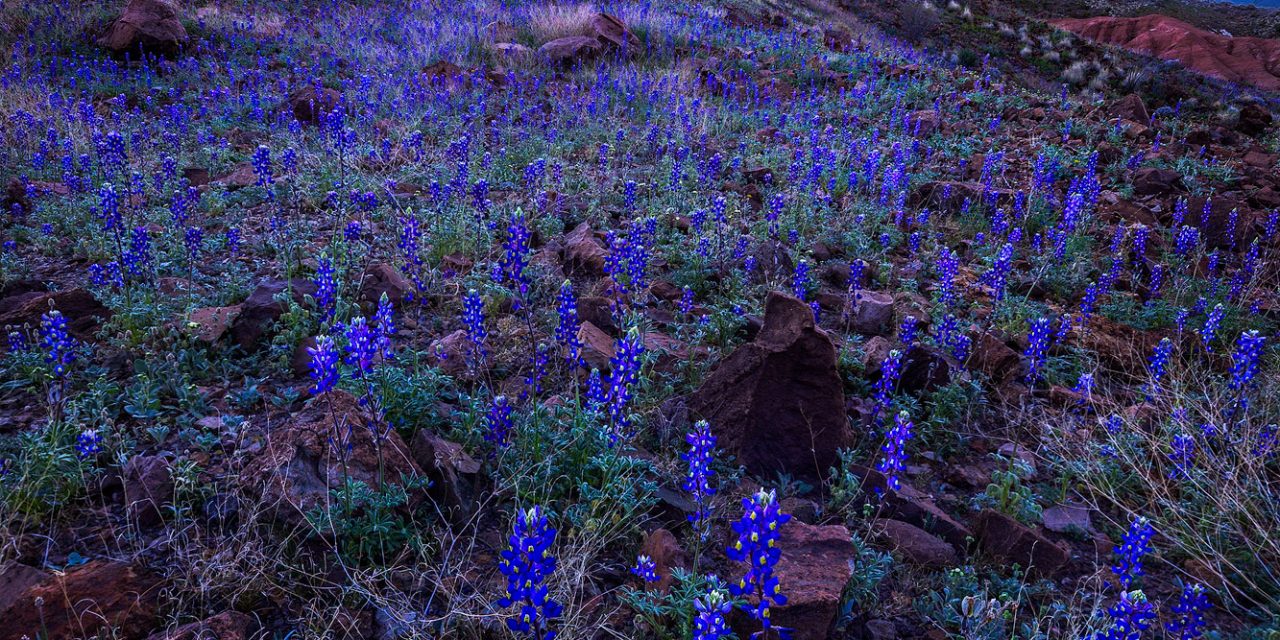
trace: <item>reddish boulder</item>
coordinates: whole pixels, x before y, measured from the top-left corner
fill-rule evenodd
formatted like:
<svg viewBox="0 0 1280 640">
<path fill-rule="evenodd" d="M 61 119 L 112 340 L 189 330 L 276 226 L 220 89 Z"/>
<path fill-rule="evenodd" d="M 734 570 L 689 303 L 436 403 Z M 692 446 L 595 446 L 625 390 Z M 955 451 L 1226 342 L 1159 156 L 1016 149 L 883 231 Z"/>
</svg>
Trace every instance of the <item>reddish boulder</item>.
<svg viewBox="0 0 1280 640">
<path fill-rule="evenodd" d="M 971 336 L 972 349 L 966 364 L 972 370 L 983 373 L 997 385 L 1020 377 L 1024 373 L 1021 356 L 1004 341 L 989 332 Z"/>
<path fill-rule="evenodd" d="M 165 0 L 130 0 L 119 17 L 110 23 L 97 41 L 98 45 L 118 54 L 153 54 L 172 55 L 178 53 L 188 42 L 189 38 L 176 8 Z"/>
<path fill-rule="evenodd" d="M 347 477 L 373 487 L 379 483 L 400 484 L 402 478 L 423 476 L 422 470 L 409 454 L 409 449 L 393 429 L 378 443 L 369 427 L 374 419 L 351 394 L 335 390 L 313 400 L 300 412 L 266 434 L 263 446 L 247 461 L 241 474 L 241 481 L 264 499 L 263 506 L 281 521 L 291 524 L 302 524 L 307 514 L 326 504 L 330 491 L 341 487 Z M 336 454 L 332 442 L 347 440 L 349 448 L 343 461 Z"/>
<path fill-rule="evenodd" d="M 1254 222 L 1258 215 L 1248 204 L 1230 196 L 1219 195 L 1212 198 L 1196 197 L 1188 199 L 1186 223 L 1199 229 L 1202 240 L 1211 247 L 1222 249 L 1246 249 L 1257 235 Z"/>
<path fill-rule="evenodd" d="M 1053 576 L 1066 565 L 1070 558 L 1069 552 L 1029 527 L 1002 513 L 988 509 L 979 514 L 976 528 L 977 538 L 983 551 L 995 559 L 1006 564 L 1018 564 L 1034 575 Z"/>
<path fill-rule="evenodd" d="M 1106 110 L 1108 117 L 1131 121 L 1145 125 L 1150 121 L 1150 115 L 1141 97 L 1132 93 L 1111 103 Z"/>
<path fill-rule="evenodd" d="M 129 459 L 123 470 L 123 485 L 127 511 L 141 526 L 150 526 L 160 523 L 163 519 L 163 508 L 172 501 L 175 488 L 170 461 L 160 456 L 137 456 Z"/>
<path fill-rule="evenodd" d="M 793 519 L 781 527 L 779 545 L 781 557 L 775 568 L 781 591 L 788 598 L 785 605 L 771 608 L 771 618 L 775 626 L 790 629 L 793 640 L 824 640 L 830 636 L 831 627 L 838 617 L 844 588 L 852 574 L 851 562 L 858 556 L 849 531 L 845 526 L 812 526 Z M 743 638 L 759 628 L 757 624 L 747 633 L 738 633 Z"/>
<path fill-rule="evenodd" d="M 1167 60 L 1176 60 L 1191 70 L 1229 82 L 1250 85 L 1269 91 L 1280 90 L 1280 40 L 1249 37 L 1232 37 L 1200 29 L 1183 21 L 1159 14 L 1151 14 L 1139 17 L 1103 17 L 1051 20 L 1050 24 L 1094 41 L 1123 47 L 1139 53 Z"/>
<path fill-rule="evenodd" d="M 379 263 L 368 266 L 361 278 L 359 285 L 359 301 L 372 305 L 377 305 L 384 294 L 388 301 L 397 307 L 409 296 L 414 292 L 414 285 L 403 274 L 399 269 L 384 263 Z"/>
<path fill-rule="evenodd" d="M 68 331 L 77 338 L 83 340 L 91 339 L 103 321 L 111 316 L 112 312 L 102 304 L 87 290 L 78 288 L 54 292 L 41 292 L 42 287 L 30 287 L 25 291 L 0 299 L 0 327 L 17 326 L 39 327 L 42 315 L 52 310 L 58 310 L 67 321 Z"/>
<path fill-rule="evenodd" d="M 427 492 L 436 504 L 461 516 L 472 511 L 472 489 L 468 480 L 480 471 L 480 463 L 470 456 L 460 444 L 443 439 L 427 430 L 423 429 L 415 433 L 411 439 L 411 454 L 431 482 Z"/>
<path fill-rule="evenodd" d="M 720 443 L 753 473 L 769 477 L 780 471 L 807 478 L 821 478 L 837 460 L 837 451 L 850 445 L 852 436 L 845 415 L 842 382 L 837 369 L 835 346 L 830 337 L 815 325 L 812 311 L 803 301 L 774 291 L 768 295 L 763 326 L 754 340 L 738 348 L 718 366 L 687 401 L 692 416 L 708 420 Z"/>
<path fill-rule="evenodd" d="M 249 350 L 255 347 L 273 323 L 283 315 L 288 307 L 285 301 L 277 299 L 287 291 L 295 303 L 302 304 L 307 296 L 316 294 L 317 288 L 312 280 L 301 278 L 288 281 L 278 280 L 267 280 L 262 282 L 240 306 L 240 312 L 231 325 L 231 337 L 242 349 Z"/>
<path fill-rule="evenodd" d="M 241 305 L 234 305 L 229 307 L 210 307 L 195 309 L 190 312 L 187 319 L 187 329 L 200 341 L 211 344 L 216 342 L 228 331 L 233 321 L 239 316 Z"/>
<path fill-rule="evenodd" d="M 286 100 L 284 107 L 298 122 L 316 125 L 322 124 L 326 117 L 336 109 L 340 103 L 342 97 L 340 93 L 333 89 L 321 87 L 307 86 L 291 93 Z"/>
<path fill-rule="evenodd" d="M 639 553 L 647 556 L 655 563 L 655 573 L 659 576 L 659 581 L 652 585 L 662 592 L 668 592 L 673 582 L 672 569 L 679 568 L 687 568 L 688 560 L 685 551 L 674 534 L 663 528 L 658 528 L 646 535 Z"/>
<path fill-rule="evenodd" d="M 19 640 L 25 637 L 67 638 L 91 636 L 110 627 L 114 638 L 130 639 L 143 638 L 157 617 L 159 580 L 128 564 L 104 560 L 95 560 L 64 573 L 48 575 L 38 583 L 30 585 L 12 599 L 8 607 L 0 610 L 0 640 Z"/>
<path fill-rule="evenodd" d="M 543 57 L 553 64 L 559 66 L 570 66 L 593 59 L 605 49 L 596 38 L 584 36 L 567 36 L 552 40 L 542 45 L 538 50 L 539 55 Z"/>
<path fill-rule="evenodd" d="M 562 255 L 565 271 L 571 275 L 586 276 L 604 276 L 604 267 L 608 253 L 602 242 L 596 238 L 595 234 L 587 222 L 583 222 L 564 237 L 564 247 Z"/>
<path fill-rule="evenodd" d="M 917 344 L 906 350 L 902 357 L 899 381 L 897 386 L 898 390 L 912 393 L 936 389 L 951 382 L 953 371 L 959 367 L 953 359 L 931 346 Z M 876 336 L 867 341 L 864 346 L 863 362 L 865 371 L 870 381 L 877 382 L 882 376 L 883 364 L 893 350 L 903 351 L 902 345 L 893 343 L 881 336 Z"/>
<path fill-rule="evenodd" d="M 1263 106 L 1256 103 L 1250 102 L 1242 107 L 1239 113 L 1236 126 L 1237 130 L 1247 135 L 1254 136 L 1261 136 L 1267 133 L 1271 127 L 1274 119 L 1270 111 Z"/>
<path fill-rule="evenodd" d="M 883 335 L 891 330 L 894 316 L 894 298 L 890 293 L 865 290 L 857 290 L 854 294 L 853 305 L 848 317 L 848 328 L 863 335 Z"/>
<path fill-rule="evenodd" d="M 249 640 L 257 626 L 253 618 L 245 614 L 233 611 L 226 611 L 206 619 L 178 627 L 171 631 L 160 632 L 149 636 L 146 640 Z"/>
<path fill-rule="evenodd" d="M 642 44 L 638 37 L 634 35 L 622 21 L 615 16 L 605 13 L 598 13 L 592 20 L 589 28 L 591 33 L 602 45 L 625 51 L 634 51 Z"/>
<path fill-rule="evenodd" d="M 1134 194 L 1141 196 L 1156 195 L 1160 196 L 1173 194 L 1185 190 L 1180 175 L 1176 170 L 1147 167 L 1136 170 L 1133 174 L 1131 180 Z"/>
<path fill-rule="evenodd" d="M 955 550 L 950 544 L 914 525 L 896 520 L 883 519 L 873 522 L 873 534 L 881 545 L 899 552 L 910 563 L 918 566 L 938 568 L 954 566 L 959 558 Z"/>
</svg>

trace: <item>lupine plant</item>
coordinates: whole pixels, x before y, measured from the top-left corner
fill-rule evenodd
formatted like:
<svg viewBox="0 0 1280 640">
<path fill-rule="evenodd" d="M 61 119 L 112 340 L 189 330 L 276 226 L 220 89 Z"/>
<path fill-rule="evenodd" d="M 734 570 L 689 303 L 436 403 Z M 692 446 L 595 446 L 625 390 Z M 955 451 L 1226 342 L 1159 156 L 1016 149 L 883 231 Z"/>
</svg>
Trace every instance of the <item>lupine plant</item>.
<svg viewBox="0 0 1280 640">
<path fill-rule="evenodd" d="M 775 492 L 761 490 L 751 497 L 743 499 L 744 515 L 731 526 L 737 540 L 726 549 L 730 559 L 747 564 L 747 570 L 738 581 L 728 586 L 732 595 L 752 597 L 757 603 L 748 606 L 747 611 L 763 628 L 751 637 L 763 637 L 774 629 L 770 618 L 771 607 L 784 605 L 788 601 L 773 570 L 781 556 L 781 549 L 779 545 L 781 527 L 792 518 L 781 512 Z"/>
<path fill-rule="evenodd" d="M 510 630 L 523 636 L 540 640 L 552 640 L 556 634 L 553 625 L 562 612 L 562 606 L 550 597 L 547 581 L 555 570 L 557 563 L 551 548 L 555 541 L 557 532 L 539 505 L 517 513 L 506 551 L 502 551 L 499 567 L 507 582 L 506 596 L 496 602 L 499 607 L 517 607 L 517 614 L 505 621 Z"/>
</svg>

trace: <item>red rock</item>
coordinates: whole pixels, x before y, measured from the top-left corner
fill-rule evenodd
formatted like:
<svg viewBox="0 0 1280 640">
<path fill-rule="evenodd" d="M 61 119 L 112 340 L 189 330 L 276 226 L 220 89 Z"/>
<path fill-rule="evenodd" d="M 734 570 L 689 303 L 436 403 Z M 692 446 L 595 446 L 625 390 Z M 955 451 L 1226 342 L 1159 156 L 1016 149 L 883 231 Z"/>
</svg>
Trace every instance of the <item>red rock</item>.
<svg viewBox="0 0 1280 640">
<path fill-rule="evenodd" d="M 590 322 L 582 322 L 577 333 L 581 356 L 588 368 L 597 369 L 604 373 L 609 371 L 611 366 L 610 361 L 614 356 L 616 352 L 614 339 Z"/>
<path fill-rule="evenodd" d="M 1249 37 L 1231 37 L 1200 29 L 1180 20 L 1157 14 L 1135 17 L 1103 17 L 1051 20 L 1050 24 L 1095 41 L 1123 47 L 1144 54 L 1168 60 L 1177 60 L 1191 70 L 1229 82 L 1251 85 L 1269 91 L 1280 90 L 1280 40 Z"/>
<path fill-rule="evenodd" d="M 471 375 L 471 365 L 479 363 L 470 363 L 472 346 L 465 330 L 459 329 L 452 333 L 433 342 L 428 349 L 434 364 L 445 374 L 454 377 L 467 377 Z"/>
<path fill-rule="evenodd" d="M 1047 576 L 1055 575 L 1070 559 L 1069 552 L 1029 527 L 1002 513 L 988 509 L 979 514 L 977 525 L 977 538 L 984 552 L 1005 564 L 1018 564 L 1034 575 Z"/>
<path fill-rule="evenodd" d="M 659 581 L 652 585 L 662 592 L 668 592 L 673 582 L 672 569 L 679 568 L 688 568 L 688 559 L 685 552 L 675 535 L 665 528 L 658 528 L 646 535 L 639 553 L 650 557 L 656 566 L 655 573 L 659 576 Z"/>
<path fill-rule="evenodd" d="M 916 344 L 902 356 L 900 377 L 896 388 L 901 391 L 914 392 L 936 389 L 947 384 L 951 381 L 953 371 L 958 367 L 958 363 L 935 348 L 927 345 Z M 866 375 L 870 381 L 875 382 L 880 379 L 884 362 L 894 349 L 901 350 L 899 345 L 892 343 L 883 336 L 875 336 L 864 344 L 863 364 Z"/>
<path fill-rule="evenodd" d="M 571 66 L 575 64 L 593 59 L 601 53 L 604 48 L 596 38 L 584 36 L 566 36 L 548 42 L 539 47 L 538 54 L 557 66 Z"/>
<path fill-rule="evenodd" d="M 472 490 L 466 478 L 480 472 L 480 463 L 470 456 L 460 444 L 443 439 L 425 429 L 419 429 L 411 439 L 411 454 L 431 482 L 428 493 L 437 504 L 446 509 L 456 511 L 458 515 L 470 513 L 472 504 Z"/>
<path fill-rule="evenodd" d="M 843 386 L 836 365 L 836 349 L 830 337 L 815 325 L 812 311 L 803 301 L 774 291 L 768 295 L 763 328 L 753 341 L 740 346 L 713 371 L 687 401 L 692 416 L 708 420 L 723 447 L 752 472 L 766 477 L 782 472 L 808 478 L 822 477 L 837 460 L 837 450 L 849 446 L 852 437 L 844 410 Z"/>
<path fill-rule="evenodd" d="M 1139 169 L 1134 172 L 1131 179 L 1134 194 L 1139 196 L 1154 195 L 1170 195 L 1184 190 L 1180 174 L 1176 170 L 1147 167 Z"/>
<path fill-rule="evenodd" d="M 177 53 L 188 43 L 189 37 L 174 6 L 162 0 L 130 0 L 119 17 L 111 23 L 97 40 L 97 44 L 118 54 L 155 53 L 169 55 Z"/>
<path fill-rule="evenodd" d="M 215 343 L 225 334 L 239 314 L 241 309 L 241 305 L 234 305 L 229 307 L 211 307 L 195 309 L 191 311 L 187 318 L 188 328 L 196 338 L 206 343 Z"/>
<path fill-rule="evenodd" d="M 625 51 L 633 51 L 638 49 L 642 44 L 638 37 L 634 35 L 620 19 L 607 13 L 600 13 L 592 18 L 590 25 L 590 32 L 602 45 Z"/>
<path fill-rule="evenodd" d="M 597 239 L 594 232 L 587 223 L 583 222 L 565 236 L 564 241 L 563 258 L 565 271 L 573 275 L 586 276 L 604 276 L 604 266 L 608 253 L 601 241 Z"/>
<path fill-rule="evenodd" d="M 114 638 L 135 639 L 144 637 L 156 618 L 159 592 L 159 580 L 127 564 L 104 560 L 95 560 L 67 572 L 49 575 L 40 582 L 29 586 L 14 598 L 6 609 L 0 609 L 0 640 L 19 640 L 25 637 L 67 638 L 88 637 L 111 626 Z"/>
<path fill-rule="evenodd" d="M 257 625 L 253 618 L 242 613 L 231 611 L 226 611 L 204 620 L 181 626 L 171 631 L 160 632 L 149 636 L 147 640 L 249 640 Z"/>
<path fill-rule="evenodd" d="M 1186 223 L 1199 228 L 1202 240 L 1210 246 L 1222 249 L 1246 249 L 1257 235 L 1254 222 L 1260 216 L 1245 203 L 1231 196 L 1217 195 L 1211 199 L 1203 197 L 1188 198 Z M 1203 216 L 1206 204 L 1209 203 L 1209 213 L 1207 217 Z M 1234 211 L 1236 218 L 1233 225 L 1231 218 Z"/>
<path fill-rule="evenodd" d="M 307 86 L 293 92 L 286 100 L 284 107 L 299 122 L 306 124 L 318 125 L 322 123 L 328 114 L 332 113 L 341 101 L 341 95 L 338 91 L 328 88 L 317 88 L 313 86 Z"/>
<path fill-rule="evenodd" d="M 1260 136 L 1266 134 L 1270 129 L 1274 119 L 1272 114 L 1263 106 L 1252 102 L 1243 106 L 1240 111 L 1236 126 L 1237 130 L 1251 136 Z M 1280 41 L 1276 41 L 1278 50 L 1280 50 Z"/>
<path fill-rule="evenodd" d="M 163 521 L 164 507 L 172 502 L 175 488 L 170 461 L 160 456 L 136 456 L 129 459 L 123 470 L 123 484 L 127 512 L 142 526 L 151 526 Z"/>
<path fill-rule="evenodd" d="M 111 311 L 103 305 L 88 291 L 82 288 L 75 288 L 56 292 L 45 292 L 38 290 L 30 290 L 0 299 L 0 327 L 12 326 L 38 328 L 43 315 L 52 309 L 60 312 L 67 321 L 68 331 L 79 340 L 91 340 L 103 321 L 112 315 Z"/>
<path fill-rule="evenodd" d="M 329 492 L 342 486 L 346 477 L 373 487 L 379 483 L 399 484 L 402 477 L 422 476 L 423 472 L 409 454 L 409 449 L 394 430 L 389 430 L 378 445 L 368 424 L 374 420 L 351 394 L 335 390 L 313 400 L 301 411 L 267 434 L 264 446 L 247 461 L 240 476 L 241 482 L 263 497 L 264 508 L 281 521 L 295 525 L 304 522 L 305 515 L 324 505 L 329 498 Z M 348 438 L 350 446 L 345 463 L 336 456 L 330 439 Z"/>
<path fill-rule="evenodd" d="M 1020 355 L 999 338 L 989 333 L 971 336 L 972 349 L 966 364 L 970 369 L 983 373 L 997 385 L 1023 375 L 1022 359 Z"/>
<path fill-rule="evenodd" d="M 0 565 L 0 613 L 4 612 L 12 606 L 27 589 L 45 580 L 47 576 L 45 571 L 11 561 Z"/>
<path fill-rule="evenodd" d="M 894 299 L 892 295 L 886 292 L 880 292 L 865 290 L 857 290 L 854 294 L 853 305 L 847 321 L 849 329 L 864 335 L 882 335 L 891 330 L 894 314 Z"/>
<path fill-rule="evenodd" d="M 1126 120 L 1144 125 L 1148 124 L 1150 120 L 1150 115 L 1141 97 L 1131 93 L 1107 106 L 1106 112 L 1109 117 Z"/>
<path fill-rule="evenodd" d="M 781 557 L 774 570 L 782 591 L 788 598 L 787 605 L 771 608 L 774 625 L 791 629 L 794 640 L 824 640 L 830 636 L 830 628 L 838 616 L 844 588 L 852 574 L 851 562 L 857 555 L 848 529 L 843 526 L 812 526 L 793 519 L 781 527 L 779 543 Z"/>
<path fill-rule="evenodd" d="M 288 290 L 295 303 L 302 304 L 306 296 L 316 294 L 316 285 L 309 279 L 297 278 L 289 281 L 277 280 L 264 280 L 240 306 L 240 312 L 235 318 L 231 326 L 232 339 L 243 349 L 250 350 L 255 347 L 273 323 L 281 317 L 288 308 L 286 302 L 276 299 Z"/>
<path fill-rule="evenodd" d="M 383 295 L 387 296 L 389 302 L 398 308 L 405 299 L 415 291 L 413 283 L 406 278 L 400 270 L 382 262 L 368 266 L 360 280 L 359 297 L 361 301 L 371 305 L 377 305 Z"/>
<path fill-rule="evenodd" d="M 872 532 L 880 544 L 901 553 L 910 563 L 919 566 L 938 568 L 953 566 L 958 560 L 958 554 L 950 544 L 914 525 L 896 520 L 882 519 L 873 523 Z"/>
</svg>

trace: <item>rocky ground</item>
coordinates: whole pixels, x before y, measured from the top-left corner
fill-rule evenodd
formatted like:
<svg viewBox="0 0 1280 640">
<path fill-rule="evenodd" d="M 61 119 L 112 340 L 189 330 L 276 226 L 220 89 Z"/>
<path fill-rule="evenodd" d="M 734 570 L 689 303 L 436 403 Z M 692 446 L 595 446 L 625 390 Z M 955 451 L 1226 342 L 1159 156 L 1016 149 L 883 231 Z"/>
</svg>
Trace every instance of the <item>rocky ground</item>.
<svg viewBox="0 0 1280 640">
<path fill-rule="evenodd" d="M 934 4 L 758 0 L 587 4 L 135 0 L 0 8 L 0 41 L 11 58 L 1 73 L 0 324 L 8 335 L 0 383 L 0 638 L 797 638 L 1270 638 L 1280 633 L 1279 430 L 1280 177 L 1270 13 L 1164 2 L 1165 17 L 1118 24 L 1147 6 L 1001 2 Z"/>
</svg>

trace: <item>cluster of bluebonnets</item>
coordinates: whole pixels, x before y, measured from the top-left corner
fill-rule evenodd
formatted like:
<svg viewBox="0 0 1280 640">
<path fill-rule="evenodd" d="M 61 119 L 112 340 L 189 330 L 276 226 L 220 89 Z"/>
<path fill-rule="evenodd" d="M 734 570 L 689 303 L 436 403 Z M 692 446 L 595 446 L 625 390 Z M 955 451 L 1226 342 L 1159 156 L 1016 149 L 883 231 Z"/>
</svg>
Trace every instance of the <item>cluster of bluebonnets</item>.
<svg viewBox="0 0 1280 640">
<path fill-rule="evenodd" d="M 649 291 L 660 277 L 678 279 L 680 316 L 703 328 L 714 316 L 742 322 L 763 289 L 783 289 L 809 305 L 818 324 L 840 332 L 867 288 L 899 286 L 930 294 L 932 306 L 902 318 L 875 377 L 856 388 L 871 400 L 871 455 L 891 490 L 900 490 L 929 415 L 902 387 L 904 374 L 925 348 L 968 366 L 979 334 L 1000 325 L 1022 345 L 1019 381 L 1032 392 L 1071 388 L 1074 422 L 1099 419 L 1099 457 L 1117 457 L 1114 443 L 1139 434 L 1101 399 L 1130 385 L 1081 361 L 1082 337 L 1123 312 L 1168 330 L 1146 357 L 1143 379 L 1131 385 L 1148 402 L 1170 410 L 1182 428 L 1156 434 L 1149 455 L 1168 464 L 1167 479 L 1187 483 L 1215 470 L 1215 460 L 1246 449 L 1265 464 L 1280 452 L 1273 416 L 1258 400 L 1270 338 L 1259 283 L 1280 229 L 1280 213 L 1269 212 L 1249 237 L 1235 210 L 1211 238 L 1212 197 L 1197 211 L 1179 197 L 1168 227 L 1106 222 L 1104 196 L 1117 172 L 1150 166 L 1168 143 L 1162 131 L 1110 167 L 1090 145 L 1123 140 L 1125 131 L 1093 131 L 1082 116 L 1040 144 L 1022 147 L 998 108 L 1008 97 L 993 65 L 970 71 L 973 90 L 923 100 L 922 88 L 888 71 L 935 61 L 918 50 L 887 44 L 842 58 L 853 83 L 800 84 L 784 92 L 747 74 L 728 73 L 729 81 L 686 87 L 662 71 L 609 63 L 575 69 L 572 83 L 536 67 L 489 82 L 476 72 L 460 90 L 420 76 L 412 59 L 359 59 L 352 75 L 331 55 L 314 62 L 285 54 L 309 87 L 339 86 L 341 96 L 311 129 L 276 104 L 293 78 L 257 56 L 172 61 L 170 72 L 218 79 L 211 85 L 162 83 L 159 68 L 55 52 L 48 62 L 17 47 L 4 86 L 48 87 L 39 104 L 12 114 L 2 163 L 20 173 L 28 201 L 48 202 L 41 185 L 57 181 L 90 216 L 57 221 L 57 210 L 13 211 L 13 224 L 31 227 L 6 253 L 29 255 L 62 239 L 82 243 L 92 260 L 78 277 L 128 314 L 168 276 L 188 279 L 179 314 L 194 310 L 196 282 L 213 283 L 241 259 L 270 262 L 279 275 L 305 274 L 313 288 L 307 370 L 311 393 L 324 401 L 346 383 L 372 418 L 366 425 L 338 424 L 330 438 L 335 456 L 349 456 L 354 428 L 370 429 L 376 444 L 393 428 L 377 369 L 393 365 L 408 342 L 397 321 L 447 307 L 439 323 L 462 328 L 465 348 L 428 354 L 438 360 L 457 357 L 472 380 L 486 454 L 496 465 L 521 436 L 521 419 L 558 390 L 588 409 L 618 450 L 643 442 L 650 430 Z M 774 569 L 781 558 L 780 531 L 788 520 L 773 489 L 744 496 L 724 553 L 742 571 L 696 600 L 692 634 L 698 640 L 726 637 L 730 612 L 740 606 L 769 634 L 772 609 L 788 602 Z M 548 504 L 517 507 L 500 564 L 511 631 L 544 640 L 552 638 L 564 609 L 553 595 L 558 516 Z M 605 284 L 545 275 L 536 255 L 574 190 L 597 199 Z M 1097 640 L 1131 640 L 1152 626 L 1157 609 L 1138 587 L 1156 529 L 1138 516 L 1117 551 L 1113 601 Z M 32 333 L 10 332 L 9 351 L 42 354 L 51 420 L 57 422 L 86 358 L 59 311 L 49 311 Z M 727 27 L 720 14 L 678 4 L 669 41 L 649 40 L 655 58 L 676 42 L 708 37 L 724 47 L 757 47 L 796 65 L 819 46 L 788 35 Z M 714 425 L 699 421 L 684 435 L 682 487 L 695 506 L 688 516 L 700 545 L 715 537 L 719 465 Z M 366 317 L 353 301 L 353 280 L 368 254 L 392 262 L 413 288 L 397 309 L 384 295 Z M 579 331 L 579 292 L 606 296 L 619 329 L 606 365 L 589 365 Z M 1208 588 L 1192 583 L 1163 611 L 1168 633 L 1189 640 L 1205 633 Z M 194 186 L 179 166 L 197 162 L 228 169 L 245 159 L 253 176 L 245 195 Z M 1223 397 L 1186 407 L 1185 372 L 1209 371 L 1221 361 L 1227 369 L 1214 380 Z M 982 121 L 969 145 L 924 132 L 929 119 Z M 854 258 L 833 277 L 807 247 L 837 238 Z M 84 87 L 115 82 L 152 88 L 140 102 L 114 97 L 98 102 Z M 758 180 L 757 203 L 724 186 L 764 159 L 775 167 Z M 86 426 L 74 438 L 76 457 L 92 463 L 108 446 L 100 430 Z M 477 267 L 464 274 L 444 265 L 444 245 L 459 245 Z M 1060 293 L 1055 304 L 1033 302 L 1028 292 L 1039 277 Z M 255 145 L 234 144 L 225 122 L 236 122 L 265 140 Z M 500 362 L 523 382 L 518 393 L 488 377 Z M 652 558 L 640 555 L 632 573 L 646 584 L 659 581 Z M 1174 109 L 1145 123 L 1186 134 Z M 437 17 L 479 28 L 494 15 L 464 13 Z M 780 247 L 794 265 L 784 274 L 761 247 Z M 399 182 L 424 182 L 414 206 L 404 204 Z M 456 42 L 433 53 L 459 59 L 471 53 Z M 943 167 L 977 179 L 932 182 Z M 677 233 L 667 211 L 687 218 L 688 233 Z M 507 319 L 521 327 L 514 358 Z M 1206 157 L 1188 172 L 1216 170 Z M 384 119 L 414 123 L 386 131 Z M 928 184 L 932 198 L 912 198 Z M 776 132 L 753 143 L 751 132 Z"/>
</svg>

